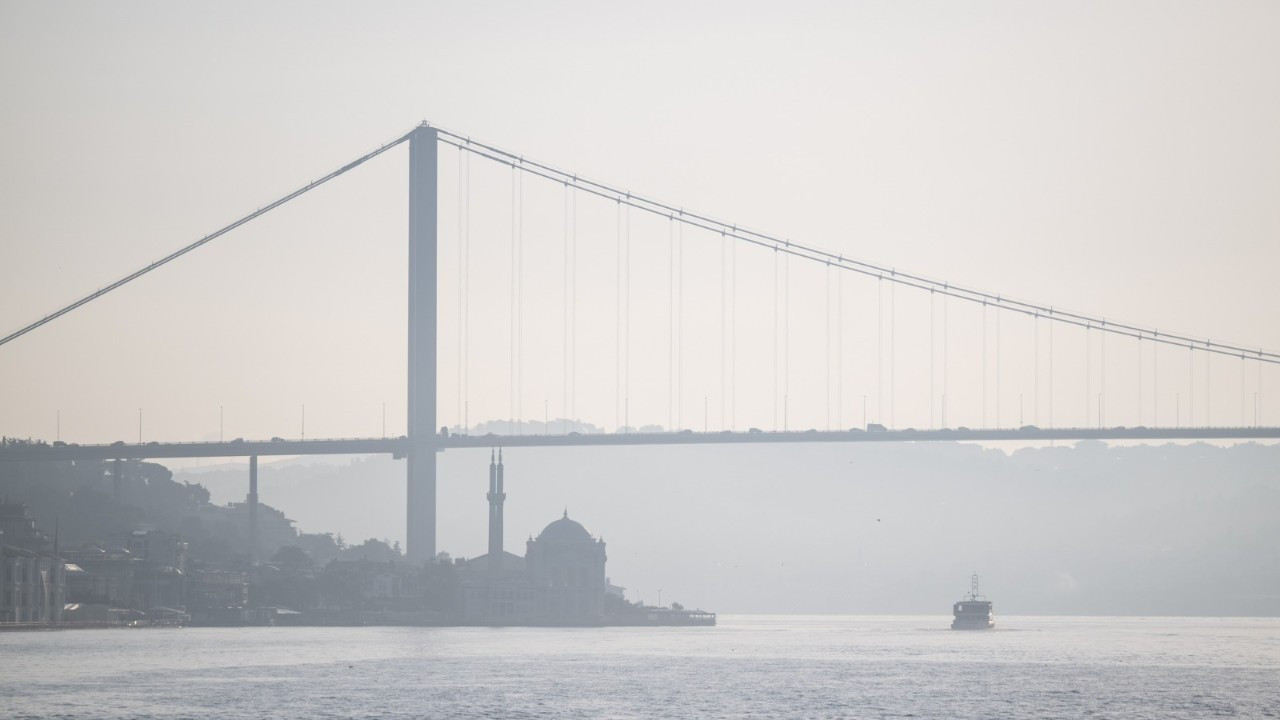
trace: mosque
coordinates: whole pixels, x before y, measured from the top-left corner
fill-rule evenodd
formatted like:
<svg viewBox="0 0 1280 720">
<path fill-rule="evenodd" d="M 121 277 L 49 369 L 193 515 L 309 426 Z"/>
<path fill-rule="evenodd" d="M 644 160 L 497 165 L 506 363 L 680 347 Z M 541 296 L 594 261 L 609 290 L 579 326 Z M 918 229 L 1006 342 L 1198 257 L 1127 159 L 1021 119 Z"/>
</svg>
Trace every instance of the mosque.
<svg viewBox="0 0 1280 720">
<path fill-rule="evenodd" d="M 462 620 L 469 624 L 498 625 L 600 625 L 605 623 L 605 594 L 621 590 L 610 585 L 605 574 L 606 553 L 604 540 L 592 537 L 583 525 L 569 518 L 568 513 L 547 525 L 537 537 L 528 539 L 524 558 L 505 551 L 503 541 L 504 467 L 500 450 L 495 457 L 491 454 L 488 491 L 489 517 L 488 553 L 459 563 Z"/>
</svg>

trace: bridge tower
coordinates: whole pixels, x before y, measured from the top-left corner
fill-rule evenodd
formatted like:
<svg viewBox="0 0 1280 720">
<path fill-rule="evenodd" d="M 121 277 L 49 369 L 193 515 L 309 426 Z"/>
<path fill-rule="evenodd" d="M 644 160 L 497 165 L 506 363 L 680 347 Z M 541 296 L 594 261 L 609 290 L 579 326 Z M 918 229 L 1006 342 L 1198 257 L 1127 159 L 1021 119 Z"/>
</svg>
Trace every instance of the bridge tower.
<svg viewBox="0 0 1280 720">
<path fill-rule="evenodd" d="M 437 332 L 437 187 L 438 133 L 433 127 L 420 126 L 411 134 L 409 157 L 409 230 L 407 432 L 410 446 L 407 456 L 407 557 L 415 561 L 427 561 L 436 555 L 436 462 Z"/>
</svg>

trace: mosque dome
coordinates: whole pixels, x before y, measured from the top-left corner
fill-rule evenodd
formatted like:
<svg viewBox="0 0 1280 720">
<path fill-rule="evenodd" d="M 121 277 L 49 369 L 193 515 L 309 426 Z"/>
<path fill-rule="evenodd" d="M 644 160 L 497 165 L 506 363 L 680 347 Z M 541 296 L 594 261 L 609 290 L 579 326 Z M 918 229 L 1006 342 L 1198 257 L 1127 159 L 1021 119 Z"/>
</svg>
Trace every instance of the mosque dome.
<svg viewBox="0 0 1280 720">
<path fill-rule="evenodd" d="M 546 526 L 536 540 L 556 543 L 575 543 L 592 542 L 592 537 L 583 525 L 569 518 L 566 510 L 565 515 Z"/>
</svg>

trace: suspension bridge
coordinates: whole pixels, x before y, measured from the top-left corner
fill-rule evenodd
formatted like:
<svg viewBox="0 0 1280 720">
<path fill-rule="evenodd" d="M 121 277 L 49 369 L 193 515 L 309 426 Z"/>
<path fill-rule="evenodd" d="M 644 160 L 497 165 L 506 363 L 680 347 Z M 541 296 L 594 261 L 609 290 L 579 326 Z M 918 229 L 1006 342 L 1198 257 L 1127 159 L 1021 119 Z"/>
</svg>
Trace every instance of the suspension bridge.
<svg viewBox="0 0 1280 720">
<path fill-rule="evenodd" d="M 436 453 L 457 448 L 764 443 L 980 441 L 1280 439 L 1280 428 L 1260 421 L 1265 415 L 1264 370 L 1280 364 L 1280 353 L 1073 311 L 940 281 L 748 228 L 637 194 L 426 123 L 184 247 L 1 338 L 1 347 L 155 270 L 405 143 L 409 148 L 407 433 L 398 437 L 324 439 L 282 438 L 210 442 L 14 445 L 0 449 L 0 462 L 110 460 L 118 482 L 122 460 L 197 457 L 250 457 L 250 518 L 256 517 L 258 456 L 384 453 L 407 459 L 407 550 L 412 559 L 428 559 L 436 553 Z M 473 158 L 510 174 L 509 249 L 507 407 L 480 407 L 471 421 Z M 458 151 L 454 248 L 453 399 L 441 395 L 441 270 L 441 148 Z M 526 178 L 559 192 L 559 277 L 524 271 Z M 561 302 L 559 353 L 542 364 L 559 368 L 560 379 L 530 391 L 525 379 L 526 300 L 558 296 Z M 580 331 L 579 279 L 607 275 L 597 267 L 579 270 L 580 248 L 613 244 L 612 325 Z M 651 240 L 641 248 L 665 262 L 665 277 L 636 291 L 631 236 L 643 217 Z M 611 387 L 579 387 L 579 361 L 586 355 L 597 372 L 612 359 Z M 612 215 L 612 238 L 598 230 L 579 248 L 579 214 Z M 793 290 L 793 263 L 821 272 Z M 792 391 L 792 377 L 816 372 L 822 379 L 809 378 L 804 399 Z M 578 397 L 581 388 L 599 425 L 580 421 Z M 900 359 L 898 336 L 912 332 L 917 347 Z M 1233 365 L 1240 385 L 1213 390 Z M 815 296 L 820 306 L 793 308 L 793 295 Z M 541 397 L 541 422 L 524 410 L 525 401 Z M 688 263 L 685 246 L 695 244 L 706 263 Z M 694 287 L 715 293 L 690 303 L 685 292 Z M 560 418 L 550 419 L 551 392 L 557 393 Z M 551 284 L 526 290 L 526 274 Z M 453 400 L 453 418 L 441 425 L 441 411 Z M 640 368 L 633 382 L 632 361 L 643 352 Z M 969 311 L 964 327 L 952 314 Z M 899 295 L 914 297 L 900 312 Z M 636 328 L 636 303 L 646 319 Z M 612 353 L 599 341 L 612 338 Z M 855 327 L 864 334 L 850 343 Z"/>
</svg>

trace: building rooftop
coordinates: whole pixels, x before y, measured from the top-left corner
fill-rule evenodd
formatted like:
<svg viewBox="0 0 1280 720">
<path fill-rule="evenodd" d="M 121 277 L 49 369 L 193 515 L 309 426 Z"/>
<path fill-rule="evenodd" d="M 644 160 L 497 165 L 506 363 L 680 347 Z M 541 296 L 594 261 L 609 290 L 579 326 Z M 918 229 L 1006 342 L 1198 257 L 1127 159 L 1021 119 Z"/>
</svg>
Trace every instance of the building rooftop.
<svg viewBox="0 0 1280 720">
<path fill-rule="evenodd" d="M 583 525 L 569 518 L 566 510 L 564 516 L 547 525 L 536 539 L 541 542 L 562 543 L 576 543 L 592 541 L 592 537 Z"/>
</svg>

